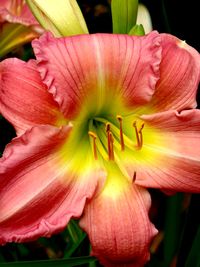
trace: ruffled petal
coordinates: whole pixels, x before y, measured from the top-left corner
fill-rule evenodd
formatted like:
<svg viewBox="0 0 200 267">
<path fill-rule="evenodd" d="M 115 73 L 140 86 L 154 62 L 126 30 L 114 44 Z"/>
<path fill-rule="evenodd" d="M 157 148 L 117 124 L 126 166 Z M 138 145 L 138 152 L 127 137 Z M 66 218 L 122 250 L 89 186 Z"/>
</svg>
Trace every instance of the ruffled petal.
<svg viewBox="0 0 200 267">
<path fill-rule="evenodd" d="M 113 167 L 113 171 L 108 174 L 107 181 L 103 190 L 103 191 L 96 195 L 92 200 L 88 202 L 84 210 L 84 215 L 80 222 L 81 227 L 88 233 L 92 246 L 92 255 L 98 257 L 103 265 L 109 267 L 117 267 L 127 266 L 134 267 L 143 266 L 150 259 L 149 248 L 152 239 L 157 232 L 153 225 L 149 222 L 148 213 L 151 201 L 148 191 L 136 185 L 129 181 L 118 171 Z"/>
<path fill-rule="evenodd" d="M 193 48 L 174 36 L 167 34 L 161 34 L 162 40 L 162 59 L 160 67 L 161 72 L 160 75 L 160 79 L 157 84 L 155 93 L 153 96 L 151 103 L 151 107 L 156 111 L 160 111 L 160 112 L 172 109 L 180 111 L 184 109 L 187 109 L 196 107 L 196 95 L 199 82 L 200 78 L 200 56 L 198 52 Z"/>
<path fill-rule="evenodd" d="M 96 188 L 101 173 L 92 164 L 89 157 L 87 157 L 87 150 L 83 156 L 86 160 L 86 164 L 79 165 L 76 170 L 71 170 L 70 160 L 65 160 L 66 156 L 66 151 L 63 147 L 71 134 L 71 127 L 67 126 L 61 129 L 56 128 L 52 126 L 41 126 L 33 128 L 20 137 L 14 139 L 7 147 L 0 161 L 0 241 L 1 245 L 7 242 L 20 242 L 32 240 L 42 236 L 48 236 L 64 229 L 71 217 L 80 217 L 87 198 L 91 198 Z"/>
<path fill-rule="evenodd" d="M 66 121 L 61 113 L 58 108 L 58 104 L 54 101 L 52 95 L 47 92 L 46 86 L 42 82 L 39 74 L 36 69 L 34 60 L 27 63 L 17 59 L 6 59 L 0 63 L 0 113 L 8 120 L 13 124 L 16 129 L 18 134 L 22 134 L 25 130 L 32 126 L 40 124 L 60 125 Z"/>
<path fill-rule="evenodd" d="M 22 0 L 18 1 L 7 1 L 3 0 L 3 3 L 1 0 L 0 15 L 0 20 L 1 22 L 18 23 L 27 26 L 38 25 L 38 23 L 36 19 L 34 17 L 27 5 Z"/>
<path fill-rule="evenodd" d="M 33 40 L 33 46 L 38 62 L 38 67 L 44 82 L 49 87 L 49 91 L 53 94 L 67 118 L 72 118 L 80 113 L 80 108 L 84 105 L 86 112 L 91 114 L 107 112 L 112 113 L 111 109 L 119 110 L 119 102 L 128 107 L 142 104 L 148 102 L 154 92 L 155 84 L 159 77 L 159 66 L 161 54 L 160 39 L 158 33 L 152 32 L 151 34 L 141 37 L 135 36 L 107 34 L 84 35 L 55 39 L 49 34 L 45 34 L 38 40 Z M 111 106 L 110 103 L 116 103 Z"/>
<path fill-rule="evenodd" d="M 2 0 L 0 8 L 0 21 L 1 25 L 0 30 L 0 57 L 3 57 L 17 47 L 29 42 L 44 32 L 44 29 L 41 27 L 33 16 L 25 2 L 21 0 L 17 1 L 13 1 L 9 0 L 10 1 Z"/>
<path fill-rule="evenodd" d="M 145 123 L 144 133 L 144 146 L 141 150 L 143 157 L 140 162 L 137 162 L 137 173 L 136 184 L 146 187 L 159 188 L 165 190 L 199 193 L 200 191 L 200 114 L 200 110 L 188 110 L 180 113 L 173 111 L 165 112 L 152 115 L 146 115 L 141 117 Z M 155 135 L 149 140 L 145 140 L 145 136 L 152 135 L 152 129 L 156 130 Z"/>
</svg>

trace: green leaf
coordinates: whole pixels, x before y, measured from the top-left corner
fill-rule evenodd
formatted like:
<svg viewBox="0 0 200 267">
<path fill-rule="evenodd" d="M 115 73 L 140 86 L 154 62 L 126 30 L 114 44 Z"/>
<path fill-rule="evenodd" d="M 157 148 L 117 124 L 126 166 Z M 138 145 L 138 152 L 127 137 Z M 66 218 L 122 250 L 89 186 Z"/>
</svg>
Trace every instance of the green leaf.
<svg viewBox="0 0 200 267">
<path fill-rule="evenodd" d="M 95 261 L 90 263 L 89 262 L 89 267 L 96 267 L 96 262 Z"/>
<path fill-rule="evenodd" d="M 112 18 L 113 26 L 113 33 L 115 33 L 128 34 L 129 32 L 136 23 L 138 7 L 138 0 L 112 0 L 111 3 Z"/>
<path fill-rule="evenodd" d="M 68 232 L 71 237 L 71 239 L 72 239 L 74 243 L 78 242 L 79 240 L 82 236 L 84 232 L 81 230 L 78 224 L 75 220 L 70 220 L 70 221 L 67 227 Z"/>
<path fill-rule="evenodd" d="M 185 267 L 200 267 L 200 256 L 199 252 L 200 244 L 200 226 L 197 233 L 197 234 L 195 238 L 191 249 L 188 257 L 186 263 Z"/>
<path fill-rule="evenodd" d="M 96 259 L 93 257 L 87 256 L 85 257 L 79 257 L 67 259 L 56 260 L 52 260 L 34 261 L 22 261 L 6 263 L 0 263 L 0 266 L 11 267 L 42 267 L 40 266 L 47 267 L 65 267 L 78 266 L 84 264 L 90 263 L 95 261 Z"/>
<path fill-rule="evenodd" d="M 18 244 L 17 248 L 20 255 L 20 256 L 24 257 L 28 256 L 29 252 L 28 248 L 23 244 Z"/>
<path fill-rule="evenodd" d="M 145 35 L 145 31 L 142 24 L 138 25 L 137 24 L 130 30 L 129 35 L 132 35 L 141 36 Z"/>
<path fill-rule="evenodd" d="M 82 231 L 78 224 L 75 220 L 71 220 L 67 227 L 68 232 L 72 242 L 70 248 L 66 249 L 66 251 L 64 255 L 64 258 L 67 258 L 71 256 L 77 249 L 86 237 L 86 233 Z"/>
<path fill-rule="evenodd" d="M 188 256 L 190 253 L 194 243 L 195 238 L 196 238 L 200 225 L 200 221 L 199 216 L 197 216 L 200 209 L 200 195 L 198 194 L 193 194 L 191 195 L 186 195 L 186 202 L 188 205 L 188 198 L 190 199 L 190 203 L 186 213 L 185 215 L 186 219 L 184 224 L 184 228 L 182 232 L 181 242 L 180 245 L 178 253 L 177 262 L 177 266 L 185 266 Z"/>
<path fill-rule="evenodd" d="M 154 254 L 153 256 L 152 254 L 151 259 L 145 266 L 146 267 L 166 267 L 165 264 L 156 258 Z"/>
<path fill-rule="evenodd" d="M 5 259 L 2 253 L 1 252 L 0 250 L 0 263 L 3 262 L 5 262 Z"/>
<path fill-rule="evenodd" d="M 183 194 L 181 193 L 177 193 L 177 194 L 167 199 L 167 205 L 165 221 L 164 238 L 164 258 L 166 266 L 170 266 L 169 265 L 177 250 L 179 243 L 181 232 L 181 212 L 182 208 Z"/>
</svg>

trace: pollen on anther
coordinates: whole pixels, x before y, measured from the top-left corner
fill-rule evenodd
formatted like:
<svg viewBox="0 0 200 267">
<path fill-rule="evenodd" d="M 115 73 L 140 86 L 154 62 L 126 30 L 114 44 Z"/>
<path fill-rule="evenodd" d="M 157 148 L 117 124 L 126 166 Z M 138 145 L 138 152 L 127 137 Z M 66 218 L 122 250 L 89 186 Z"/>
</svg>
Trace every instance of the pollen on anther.
<svg viewBox="0 0 200 267">
<path fill-rule="evenodd" d="M 137 123 L 135 120 L 133 123 L 133 127 L 135 128 L 135 132 L 137 144 L 137 149 L 141 149 L 143 145 L 143 136 L 142 131 L 144 127 L 144 123 L 143 122 L 139 129 L 138 131 Z"/>
<path fill-rule="evenodd" d="M 144 123 L 143 123 L 140 128 L 139 132 L 140 140 L 140 150 L 142 148 L 143 144 L 143 136 L 142 131 L 144 127 Z"/>
<path fill-rule="evenodd" d="M 106 123 L 106 132 L 110 131 L 110 123 Z"/>
<path fill-rule="evenodd" d="M 143 123 L 140 128 L 139 133 L 143 130 L 144 126 L 144 123 Z"/>
<path fill-rule="evenodd" d="M 135 182 L 136 178 L 136 171 L 134 171 L 133 177 L 132 181 Z"/>
<path fill-rule="evenodd" d="M 97 136 L 94 132 L 90 131 L 87 133 L 92 137 L 96 139 L 97 137 Z"/>
<path fill-rule="evenodd" d="M 135 130 L 136 139 L 137 143 L 137 146 L 139 149 L 140 145 L 140 141 L 139 134 L 136 121 L 134 121 L 133 124 L 133 126 Z"/>
</svg>

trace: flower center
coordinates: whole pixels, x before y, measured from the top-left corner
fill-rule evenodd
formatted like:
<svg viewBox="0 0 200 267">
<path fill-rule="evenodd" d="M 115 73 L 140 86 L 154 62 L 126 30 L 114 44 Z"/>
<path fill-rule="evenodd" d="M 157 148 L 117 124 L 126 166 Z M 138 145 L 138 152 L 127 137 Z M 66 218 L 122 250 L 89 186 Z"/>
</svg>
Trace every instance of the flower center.
<svg viewBox="0 0 200 267">
<path fill-rule="evenodd" d="M 115 121 L 110 122 L 104 118 L 99 117 L 95 117 L 95 118 L 89 121 L 89 129 L 88 133 L 90 137 L 90 140 L 94 157 L 96 161 L 100 155 L 106 160 L 114 161 L 116 156 L 117 156 L 118 152 L 122 152 L 127 149 L 136 151 L 137 150 L 141 150 L 143 145 L 143 133 L 144 123 L 138 123 L 137 121 L 133 121 L 131 125 L 128 126 L 133 128 L 132 137 L 123 132 L 123 118 L 121 115 L 117 115 Z"/>
</svg>

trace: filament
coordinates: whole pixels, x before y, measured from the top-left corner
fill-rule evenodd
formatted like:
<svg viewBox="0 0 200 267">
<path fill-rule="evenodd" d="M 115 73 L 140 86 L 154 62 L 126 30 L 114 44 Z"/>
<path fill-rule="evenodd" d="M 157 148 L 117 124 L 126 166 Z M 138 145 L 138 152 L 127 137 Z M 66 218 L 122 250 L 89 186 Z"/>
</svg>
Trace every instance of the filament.
<svg viewBox="0 0 200 267">
<path fill-rule="evenodd" d="M 97 154 L 96 139 L 97 137 L 95 133 L 91 131 L 88 132 L 89 136 L 91 136 L 93 140 L 93 152 L 95 160 L 97 160 L 98 159 Z"/>
<path fill-rule="evenodd" d="M 117 118 L 120 124 L 120 136 L 121 150 L 123 151 L 125 148 L 124 139 L 123 134 L 122 121 L 122 117 L 119 115 L 117 115 Z"/>
</svg>

